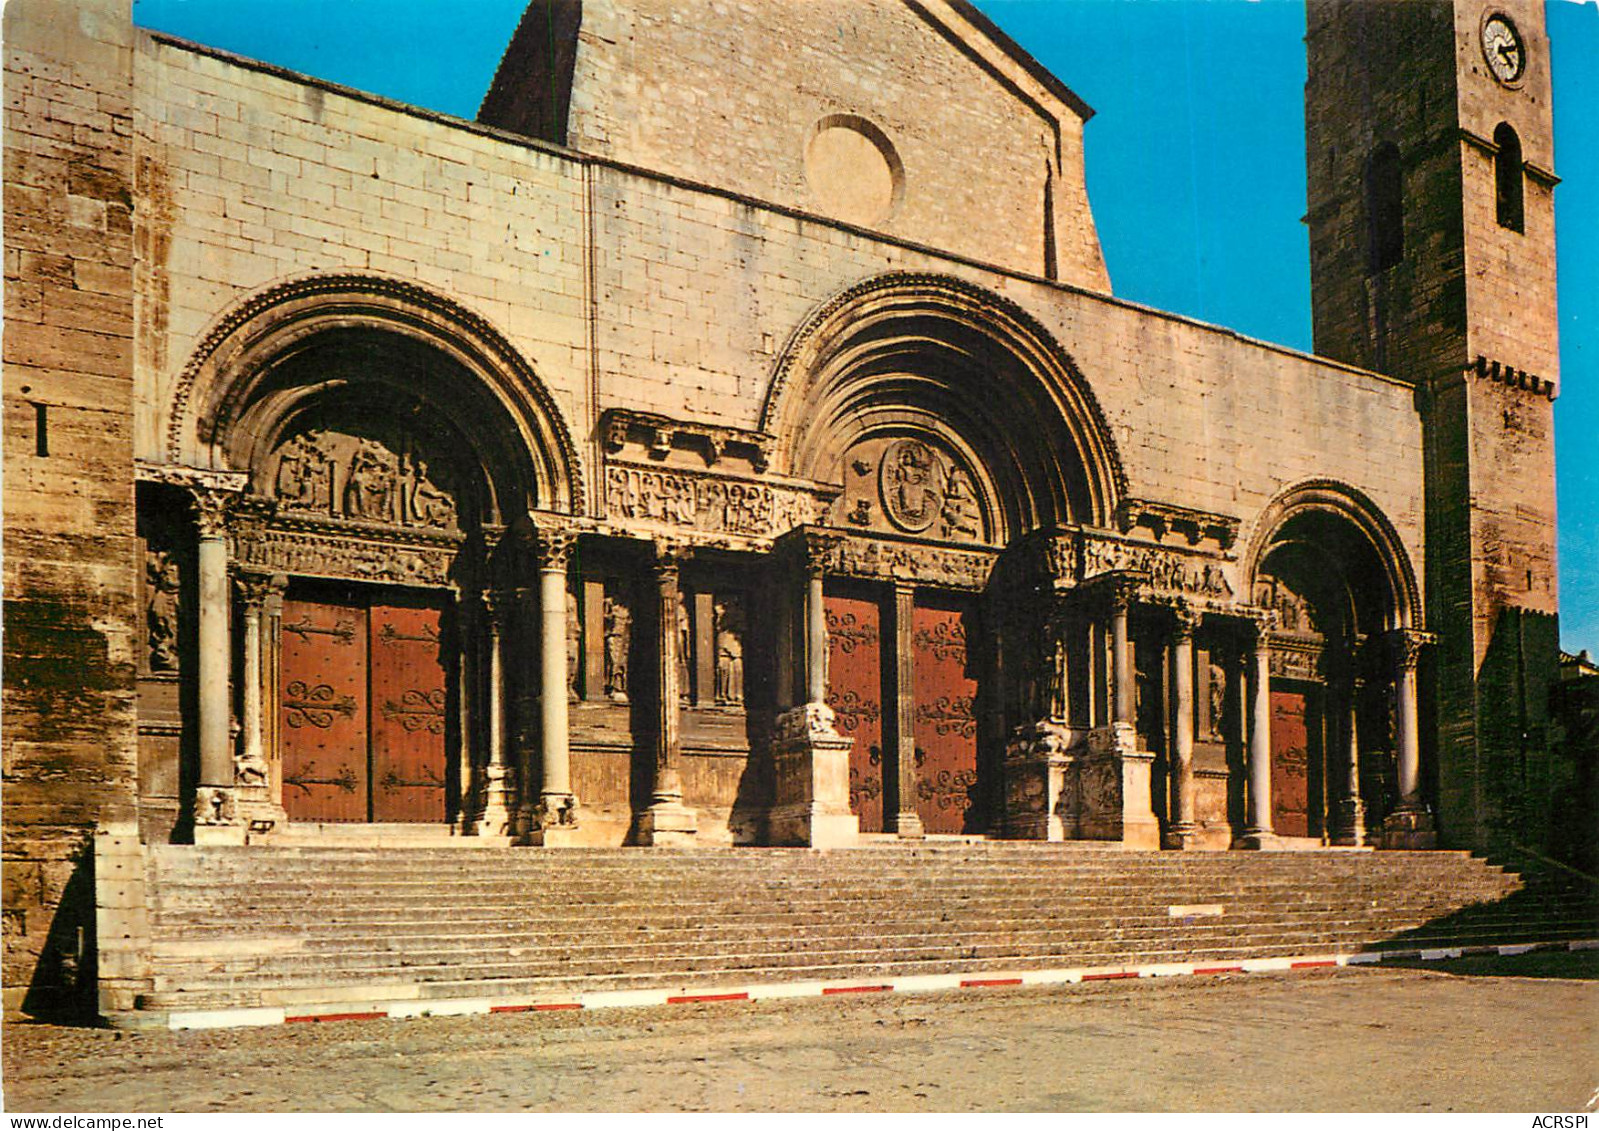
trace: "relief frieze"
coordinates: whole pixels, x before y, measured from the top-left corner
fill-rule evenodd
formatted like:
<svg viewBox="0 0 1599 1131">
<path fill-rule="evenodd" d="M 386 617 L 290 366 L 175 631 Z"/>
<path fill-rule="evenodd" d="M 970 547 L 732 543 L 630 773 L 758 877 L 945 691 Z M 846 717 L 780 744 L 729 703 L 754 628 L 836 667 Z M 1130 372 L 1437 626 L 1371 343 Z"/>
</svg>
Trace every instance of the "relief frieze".
<svg viewBox="0 0 1599 1131">
<path fill-rule="evenodd" d="M 873 538 L 844 536 L 828 550 L 825 570 L 830 575 L 867 578 L 905 580 L 964 589 L 981 589 L 986 584 L 996 556 L 993 552 L 944 546 L 899 543 Z"/>
<path fill-rule="evenodd" d="M 1111 540 L 1085 535 L 1081 550 L 1081 576 L 1086 580 L 1103 573 L 1126 571 L 1146 574 L 1149 578 L 1149 588 L 1160 593 L 1207 598 L 1220 601 L 1232 601 L 1236 591 L 1228 577 L 1229 563 L 1181 553 L 1159 547 Z"/>
<path fill-rule="evenodd" d="M 269 529 L 250 539 L 240 539 L 237 549 L 242 564 L 274 572 L 388 583 L 440 586 L 450 584 L 450 571 L 455 555 L 453 547 L 402 546 L 389 543 L 336 537 L 324 533 Z"/>
<path fill-rule="evenodd" d="M 422 453 L 414 439 L 395 430 L 393 435 L 354 435 L 326 428 L 308 428 L 289 437 L 275 450 L 269 479 L 279 514 L 313 516 L 442 531 L 459 529 L 453 474 L 445 464 Z"/>
<path fill-rule="evenodd" d="M 605 491 L 607 513 L 611 518 L 638 521 L 688 530 L 768 538 L 815 521 L 819 508 L 817 497 L 806 490 L 758 482 L 750 482 L 682 471 L 611 464 L 606 470 Z"/>
</svg>

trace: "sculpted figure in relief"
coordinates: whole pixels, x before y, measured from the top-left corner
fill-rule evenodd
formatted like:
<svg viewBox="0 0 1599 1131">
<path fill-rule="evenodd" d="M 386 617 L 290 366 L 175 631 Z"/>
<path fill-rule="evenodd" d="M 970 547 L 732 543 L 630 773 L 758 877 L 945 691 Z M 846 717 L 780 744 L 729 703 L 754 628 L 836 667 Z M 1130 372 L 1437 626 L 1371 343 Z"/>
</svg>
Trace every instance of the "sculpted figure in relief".
<svg viewBox="0 0 1599 1131">
<path fill-rule="evenodd" d="M 349 472 L 343 496 L 344 509 L 347 517 L 390 522 L 395 521 L 395 510 L 397 479 L 395 471 L 389 462 L 390 454 L 383 446 L 373 441 L 362 439 L 350 460 Z"/>
<path fill-rule="evenodd" d="M 327 514 L 331 501 L 327 466 L 329 457 L 323 443 L 325 434 L 321 429 L 316 429 L 294 436 L 279 451 L 279 463 L 274 486 L 280 504 L 290 509 L 318 511 Z"/>
<path fill-rule="evenodd" d="M 938 456 L 930 446 L 920 441 L 907 439 L 895 442 L 884 452 L 880 473 L 880 489 L 885 511 L 895 524 L 908 532 L 917 533 L 929 528 L 938 516 L 943 495 L 939 481 L 941 468 Z"/>
<path fill-rule="evenodd" d="M 941 534 L 947 539 L 976 538 L 981 536 L 981 521 L 977 496 L 972 482 L 968 474 L 960 468 L 951 468 L 946 480 L 941 518 L 942 522 Z"/>
<path fill-rule="evenodd" d="M 619 702 L 627 702 L 628 680 L 628 655 L 630 639 L 630 612 L 626 605 L 608 594 L 604 600 L 605 656 L 605 691 L 610 698 Z"/>
<path fill-rule="evenodd" d="M 146 562 L 148 654 L 149 669 L 153 672 L 177 671 L 179 662 L 177 644 L 178 622 L 178 597 L 180 582 L 178 565 L 172 555 L 164 551 L 149 551 Z"/>
<path fill-rule="evenodd" d="M 744 623 L 743 611 L 740 605 L 730 599 L 715 603 L 716 699 L 718 704 L 738 704 L 743 702 L 743 645 Z"/>
</svg>

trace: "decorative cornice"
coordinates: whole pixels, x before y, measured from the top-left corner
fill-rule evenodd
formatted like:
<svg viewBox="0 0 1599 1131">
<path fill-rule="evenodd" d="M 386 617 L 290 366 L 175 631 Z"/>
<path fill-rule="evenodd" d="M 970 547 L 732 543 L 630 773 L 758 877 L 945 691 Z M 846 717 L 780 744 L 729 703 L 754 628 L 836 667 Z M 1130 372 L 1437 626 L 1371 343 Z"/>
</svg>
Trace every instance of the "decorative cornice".
<svg viewBox="0 0 1599 1131">
<path fill-rule="evenodd" d="M 1555 382 L 1513 367 L 1496 360 L 1490 360 L 1479 354 L 1467 372 L 1511 387 L 1529 391 L 1553 401 L 1557 395 Z"/>
<path fill-rule="evenodd" d="M 1150 530 L 1159 541 L 1169 531 L 1183 536 L 1189 545 L 1196 546 L 1205 539 L 1211 539 L 1223 550 L 1230 549 L 1235 542 L 1240 525 L 1238 518 L 1145 499 L 1124 498 L 1117 505 L 1115 515 L 1116 526 L 1125 535 L 1140 525 Z"/>
<path fill-rule="evenodd" d="M 639 443 L 654 457 L 664 457 L 681 441 L 688 441 L 691 446 L 698 448 L 707 465 L 714 466 L 734 450 L 741 451 L 753 469 L 758 472 L 766 471 L 775 439 L 771 435 L 758 431 L 691 420 L 675 419 L 664 415 L 617 407 L 605 409 L 600 418 L 600 434 L 607 453 L 613 455 L 622 451 L 631 439 Z"/>
</svg>

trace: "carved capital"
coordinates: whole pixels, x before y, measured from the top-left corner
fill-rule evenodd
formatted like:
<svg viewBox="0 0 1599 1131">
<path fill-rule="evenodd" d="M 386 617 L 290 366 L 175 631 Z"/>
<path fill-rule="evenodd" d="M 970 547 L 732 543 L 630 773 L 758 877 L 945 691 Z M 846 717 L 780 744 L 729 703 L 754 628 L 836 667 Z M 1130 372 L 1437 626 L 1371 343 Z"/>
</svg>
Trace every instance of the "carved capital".
<svg viewBox="0 0 1599 1131">
<path fill-rule="evenodd" d="M 234 572 L 234 580 L 240 599 L 248 610 L 260 611 L 272 596 L 283 593 L 288 581 L 284 575 L 242 567 L 237 567 Z"/>
<path fill-rule="evenodd" d="M 663 539 L 653 541 L 653 554 L 650 566 L 652 576 L 658 585 L 677 584 L 682 566 L 693 552 L 689 544 Z"/>
<path fill-rule="evenodd" d="M 1107 575 L 1104 585 L 1103 594 L 1108 606 L 1114 613 L 1125 613 L 1129 611 L 1144 589 L 1144 580 L 1142 576 L 1124 572 Z"/>
<path fill-rule="evenodd" d="M 840 536 L 813 530 L 806 530 L 801 547 L 801 565 L 807 578 L 822 578 L 827 572 L 830 560 L 837 554 L 842 543 Z"/>
<path fill-rule="evenodd" d="M 1422 649 L 1436 640 L 1435 634 L 1412 629 L 1399 629 L 1389 633 L 1389 646 L 1395 670 L 1399 672 L 1415 671 Z"/>
<path fill-rule="evenodd" d="M 490 627 L 497 632 L 506 631 L 517 609 L 528 601 L 529 589 L 519 588 L 486 589 L 482 594 L 482 604 Z"/>
<path fill-rule="evenodd" d="M 1172 605 L 1172 639 L 1174 643 L 1192 644 L 1195 632 L 1200 622 L 1202 614 L 1189 603 L 1180 601 Z"/>
<path fill-rule="evenodd" d="M 567 568 L 570 556 L 577 543 L 577 534 L 573 531 L 557 528 L 539 528 L 533 546 L 537 568 L 542 572 L 564 572 Z"/>
<path fill-rule="evenodd" d="M 198 535 L 201 539 L 218 539 L 227 537 L 230 510 L 242 497 L 239 493 L 208 486 L 192 486 L 191 490 L 193 509 Z"/>
</svg>

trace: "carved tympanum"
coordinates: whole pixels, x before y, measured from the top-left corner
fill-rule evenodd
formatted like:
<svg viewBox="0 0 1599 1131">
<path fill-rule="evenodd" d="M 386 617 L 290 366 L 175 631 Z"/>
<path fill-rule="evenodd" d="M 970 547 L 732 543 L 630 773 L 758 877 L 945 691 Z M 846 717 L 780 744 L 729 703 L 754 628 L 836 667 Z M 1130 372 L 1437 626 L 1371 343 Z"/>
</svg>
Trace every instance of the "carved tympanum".
<svg viewBox="0 0 1599 1131">
<path fill-rule="evenodd" d="M 974 473 L 953 452 L 930 437 L 877 437 L 864 439 L 853 447 L 845 461 L 845 494 L 834 514 L 853 526 L 958 542 L 982 542 L 990 535 Z"/>
<path fill-rule="evenodd" d="M 447 461 L 430 454 L 417 438 L 396 426 L 377 427 L 359 434 L 312 426 L 289 435 L 272 454 L 268 478 L 274 490 L 280 514 L 353 520 L 450 532 L 458 529 L 458 478 Z"/>
</svg>

